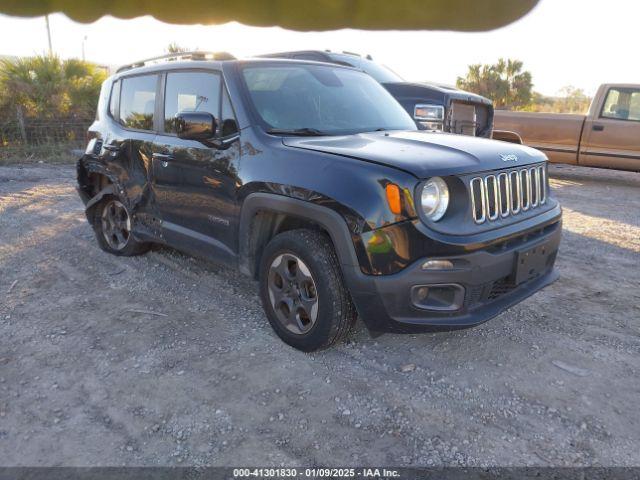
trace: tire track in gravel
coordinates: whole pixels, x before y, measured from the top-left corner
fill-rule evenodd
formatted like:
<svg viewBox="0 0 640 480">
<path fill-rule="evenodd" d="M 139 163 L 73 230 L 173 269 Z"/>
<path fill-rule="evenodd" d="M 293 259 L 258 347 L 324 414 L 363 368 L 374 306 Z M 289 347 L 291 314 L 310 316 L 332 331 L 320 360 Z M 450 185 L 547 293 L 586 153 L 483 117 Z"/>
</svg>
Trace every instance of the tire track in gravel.
<svg viewBox="0 0 640 480">
<path fill-rule="evenodd" d="M 640 394 L 636 379 L 639 371 L 637 297 L 627 294 L 636 284 L 626 246 L 571 232 L 565 236 L 559 260 L 560 281 L 481 327 L 463 332 L 370 338 L 360 323 L 348 342 L 310 356 L 285 347 L 272 332 L 261 309 L 255 283 L 232 270 L 197 260 L 165 247 L 136 258 L 115 258 L 99 250 L 73 191 L 73 169 L 64 167 L 29 167 L 21 170 L 0 168 L 0 211 L 0 244 L 1 290 L 19 281 L 0 305 L 0 334 L 5 339 L 0 352 L 0 413 L 0 456 L 15 464 L 225 465 L 243 463 L 317 465 L 357 464 L 436 465 L 634 465 L 639 462 L 640 418 L 634 403 Z M 606 191 L 611 202 L 626 206 L 609 218 L 608 229 L 629 221 L 629 212 L 640 204 L 628 191 L 636 184 L 587 169 L 574 178 L 565 170 L 557 192 L 568 207 L 567 214 L 594 215 L 585 203 Z M 589 373 L 582 378 L 553 365 L 557 361 Z M 416 365 L 404 374 L 400 368 L 408 364 Z M 164 317 L 132 311 L 163 313 Z"/>
</svg>

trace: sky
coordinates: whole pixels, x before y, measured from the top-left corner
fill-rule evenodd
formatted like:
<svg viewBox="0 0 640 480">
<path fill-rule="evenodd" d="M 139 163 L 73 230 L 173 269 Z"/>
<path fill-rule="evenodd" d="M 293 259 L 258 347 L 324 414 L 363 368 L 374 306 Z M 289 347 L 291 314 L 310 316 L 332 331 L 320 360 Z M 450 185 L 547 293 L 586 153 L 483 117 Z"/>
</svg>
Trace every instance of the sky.
<svg viewBox="0 0 640 480">
<path fill-rule="evenodd" d="M 79 24 L 60 14 L 50 15 L 53 51 L 62 58 L 82 58 L 83 42 L 86 59 L 105 65 L 115 66 L 165 53 L 168 44 L 174 42 L 184 47 L 210 51 L 227 51 L 240 58 L 259 54 L 297 49 L 327 49 L 371 54 L 375 60 L 385 64 L 409 81 L 429 81 L 453 85 L 457 77 L 465 75 L 468 65 L 476 63 L 494 63 L 499 57 L 523 60 L 525 69 L 531 71 L 535 90 L 546 95 L 555 95 L 564 86 L 573 85 L 592 95 L 601 83 L 625 82 L 640 83 L 640 64 L 637 53 L 640 34 L 640 0 L 541 0 L 532 12 L 513 24 L 490 32 L 466 33 L 446 31 L 362 31 L 349 29 L 327 32 L 294 32 L 277 27 L 267 28 L 250 27 L 233 22 L 221 25 L 171 25 L 160 22 L 151 17 L 143 17 L 127 20 L 105 17 L 91 24 Z M 0 55 L 24 56 L 47 52 L 48 47 L 44 17 L 23 18 L 0 15 Z"/>
</svg>

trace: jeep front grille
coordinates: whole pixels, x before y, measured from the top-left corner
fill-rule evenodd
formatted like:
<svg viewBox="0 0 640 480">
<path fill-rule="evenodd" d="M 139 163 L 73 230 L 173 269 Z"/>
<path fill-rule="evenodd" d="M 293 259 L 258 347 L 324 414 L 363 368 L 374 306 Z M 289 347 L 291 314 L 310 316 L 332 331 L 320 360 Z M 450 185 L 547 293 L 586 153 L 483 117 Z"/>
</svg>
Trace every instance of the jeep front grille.
<svg viewBox="0 0 640 480">
<path fill-rule="evenodd" d="M 521 213 L 545 204 L 547 197 L 547 182 L 545 165 L 538 165 L 531 167 L 502 171 L 498 173 L 487 175 L 483 177 L 474 177 L 469 181 L 472 213 L 475 223 L 481 224 L 487 221 L 492 221 Z"/>
</svg>

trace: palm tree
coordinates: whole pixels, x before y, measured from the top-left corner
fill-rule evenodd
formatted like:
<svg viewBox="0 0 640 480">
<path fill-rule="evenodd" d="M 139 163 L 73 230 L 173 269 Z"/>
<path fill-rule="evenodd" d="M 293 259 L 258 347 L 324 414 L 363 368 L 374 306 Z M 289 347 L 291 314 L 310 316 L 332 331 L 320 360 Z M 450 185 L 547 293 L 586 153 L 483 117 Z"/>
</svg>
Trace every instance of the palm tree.
<svg viewBox="0 0 640 480">
<path fill-rule="evenodd" d="M 85 137 L 86 130 L 93 120 L 102 82 L 106 77 L 106 72 L 93 64 L 75 59 L 62 61 L 56 56 L 44 55 L 34 57 L 6 60 L 0 60 L 0 131 L 0 146 L 13 145 L 32 146 L 71 145 L 78 146 Z"/>
<path fill-rule="evenodd" d="M 460 88 L 474 92 L 492 99 L 496 108 L 519 108 L 529 105 L 532 99 L 532 78 L 530 72 L 522 71 L 523 63 L 518 60 L 500 58 L 496 64 L 490 65 L 473 64 L 468 67 L 468 71 L 466 77 L 458 77 L 456 84 Z"/>
<path fill-rule="evenodd" d="M 58 117 L 89 110 L 95 110 L 97 103 L 101 84 L 106 77 L 106 73 L 93 64 L 74 59 L 61 61 L 57 56 L 44 55 L 40 56 L 0 60 L 0 89 L 3 93 L 2 101 L 7 105 L 21 108 L 25 116 Z"/>
</svg>

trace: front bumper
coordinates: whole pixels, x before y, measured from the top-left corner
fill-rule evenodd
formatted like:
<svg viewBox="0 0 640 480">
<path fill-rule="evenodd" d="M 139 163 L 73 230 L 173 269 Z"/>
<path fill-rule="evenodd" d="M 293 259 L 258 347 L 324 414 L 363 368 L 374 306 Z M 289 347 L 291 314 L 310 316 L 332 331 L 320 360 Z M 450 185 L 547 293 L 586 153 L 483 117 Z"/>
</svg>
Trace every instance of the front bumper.
<svg viewBox="0 0 640 480">
<path fill-rule="evenodd" d="M 398 273 L 390 275 L 369 276 L 368 286 L 351 293 L 359 313 L 372 332 L 407 332 L 444 331 L 470 327 L 484 322 L 550 284 L 558 278 L 554 265 L 561 238 L 561 221 L 557 220 L 541 229 L 536 235 L 528 235 L 512 242 L 455 256 L 440 257 L 454 262 L 455 267 L 448 270 L 423 270 L 422 265 L 427 258 L 420 259 Z M 411 293 L 412 288 L 420 285 L 455 285 L 463 289 L 463 296 L 456 306 L 456 311 L 429 310 L 415 306 Z M 513 281 L 519 252 L 529 251 L 539 246 L 545 253 L 541 266 L 529 280 L 517 284 Z"/>
</svg>

